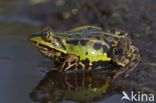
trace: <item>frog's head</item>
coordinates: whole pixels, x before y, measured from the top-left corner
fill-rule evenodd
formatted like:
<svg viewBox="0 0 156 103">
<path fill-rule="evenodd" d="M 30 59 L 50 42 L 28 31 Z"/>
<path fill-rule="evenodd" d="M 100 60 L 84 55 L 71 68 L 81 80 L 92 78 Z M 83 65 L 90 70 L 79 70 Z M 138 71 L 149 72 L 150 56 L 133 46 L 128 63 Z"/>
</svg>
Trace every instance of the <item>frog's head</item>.
<svg viewBox="0 0 156 103">
<path fill-rule="evenodd" d="M 48 53 L 56 53 L 61 52 L 65 53 L 66 52 L 65 49 L 66 49 L 64 45 L 63 46 L 63 42 L 62 39 L 56 36 L 55 35 L 55 34 L 52 30 L 48 29 L 49 30 L 44 30 L 44 31 L 37 34 L 34 34 L 29 37 L 29 41 L 40 50 L 43 54 Z"/>
<path fill-rule="evenodd" d="M 132 45 L 132 43 L 130 39 L 128 38 L 123 38 L 125 39 L 121 39 L 118 44 L 114 49 L 113 47 L 112 60 L 114 62 L 118 65 L 124 67 L 129 63 L 131 58 L 130 59 L 131 55 L 131 49 L 130 49 Z"/>
</svg>

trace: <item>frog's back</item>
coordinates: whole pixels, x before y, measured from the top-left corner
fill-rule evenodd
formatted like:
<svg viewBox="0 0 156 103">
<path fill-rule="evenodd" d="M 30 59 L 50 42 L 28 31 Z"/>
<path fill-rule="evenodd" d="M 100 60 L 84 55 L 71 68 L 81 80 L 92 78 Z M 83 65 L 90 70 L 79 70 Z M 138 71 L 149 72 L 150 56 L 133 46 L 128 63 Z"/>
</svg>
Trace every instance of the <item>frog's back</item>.
<svg viewBox="0 0 156 103">
<path fill-rule="evenodd" d="M 63 44 L 66 46 L 66 50 L 68 54 L 73 54 L 79 56 L 81 60 L 89 59 L 91 61 L 100 61 L 98 60 L 109 61 L 110 59 L 111 58 L 107 56 L 107 54 L 112 46 L 115 40 L 116 42 L 118 38 L 120 38 L 112 34 L 103 32 L 101 28 L 93 26 L 86 26 L 82 27 L 76 28 L 66 32 L 60 33 L 56 33 L 56 35 L 61 36 L 61 37 L 64 42 Z"/>
<path fill-rule="evenodd" d="M 105 41 L 107 38 L 107 41 L 118 40 L 123 37 L 125 36 L 120 36 L 121 33 L 113 31 L 113 33 L 109 32 L 111 31 L 105 32 L 103 31 L 102 28 L 94 26 L 81 26 L 83 27 L 79 27 L 65 32 L 58 32 L 54 34 L 57 36 L 61 36 L 61 38 L 63 38 L 67 40 L 68 38 L 69 40 L 74 39 L 81 40 L 81 39 L 85 40 L 83 39 L 90 40 L 97 40 L 101 42 Z"/>
<path fill-rule="evenodd" d="M 83 38 L 88 39 L 92 38 L 92 39 L 96 37 L 98 37 L 102 34 L 99 33 L 102 32 L 102 29 L 98 27 L 94 26 L 82 26 L 84 27 L 80 27 L 67 31 L 63 32 L 59 32 L 55 33 L 55 35 L 60 36 L 63 38 L 68 39 L 79 39 Z"/>
</svg>

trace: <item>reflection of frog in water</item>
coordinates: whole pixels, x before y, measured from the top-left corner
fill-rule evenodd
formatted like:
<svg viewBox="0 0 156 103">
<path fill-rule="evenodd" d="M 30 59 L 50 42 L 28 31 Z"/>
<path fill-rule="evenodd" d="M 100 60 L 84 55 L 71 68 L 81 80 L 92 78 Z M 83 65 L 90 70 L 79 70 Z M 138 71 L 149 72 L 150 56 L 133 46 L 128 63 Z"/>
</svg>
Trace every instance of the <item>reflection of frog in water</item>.
<svg viewBox="0 0 156 103">
<path fill-rule="evenodd" d="M 130 38 L 127 33 L 119 31 L 112 31 L 104 32 L 101 28 L 94 26 L 81 26 L 83 27 L 76 28 L 69 31 L 63 32 L 54 32 L 50 29 L 43 32 L 39 34 L 35 34 L 29 37 L 29 41 L 39 49 L 41 53 L 50 58 L 53 58 L 59 65 L 60 63 L 59 71 L 69 71 L 76 68 L 78 69 L 89 70 L 93 68 L 96 68 L 106 63 L 104 62 L 108 62 L 112 61 L 118 65 L 123 67 L 124 68 L 118 71 L 117 71 L 115 76 L 116 78 L 119 74 L 126 73 L 135 69 L 139 61 L 140 57 L 138 50 L 135 46 L 133 46 Z"/>
<path fill-rule="evenodd" d="M 101 99 L 103 99 L 111 95 L 109 91 L 112 91 L 112 93 L 117 91 L 121 93 L 123 92 L 120 92 L 121 88 L 115 86 L 115 84 L 113 84 L 109 81 L 111 80 L 110 77 L 106 76 L 107 75 L 100 74 L 94 71 L 90 72 L 72 72 L 67 74 L 63 73 L 65 74 L 55 71 L 51 71 L 47 73 L 47 74 L 40 82 L 36 88 L 34 89 L 30 95 L 31 98 L 35 101 L 39 101 L 45 103 L 57 102 L 67 100 L 72 100 L 79 101 L 90 102 L 94 100 L 98 100 L 96 99 L 97 97 L 99 101 Z"/>
</svg>

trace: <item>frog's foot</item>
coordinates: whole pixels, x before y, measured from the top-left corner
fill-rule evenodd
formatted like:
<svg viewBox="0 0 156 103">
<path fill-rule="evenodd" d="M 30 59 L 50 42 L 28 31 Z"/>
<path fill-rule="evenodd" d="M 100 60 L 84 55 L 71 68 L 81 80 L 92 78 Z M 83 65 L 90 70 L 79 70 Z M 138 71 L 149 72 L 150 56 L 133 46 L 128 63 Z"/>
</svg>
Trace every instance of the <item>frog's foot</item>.
<svg viewBox="0 0 156 103">
<path fill-rule="evenodd" d="M 119 71 L 114 75 L 113 79 L 115 79 L 122 74 L 126 72 L 126 70 L 123 70 L 123 69 Z"/>
<path fill-rule="evenodd" d="M 76 68 L 78 65 L 79 58 L 77 56 L 73 55 L 68 55 L 65 60 L 61 66 L 59 71 L 61 72 L 64 71 L 68 71 L 69 69 Z"/>
<path fill-rule="evenodd" d="M 125 77 L 129 76 L 128 73 L 134 70 L 136 66 L 132 68 L 125 67 L 124 69 L 126 70 L 123 70 L 123 69 L 117 72 L 113 78 L 114 79 L 115 79 L 121 75 L 124 74 L 124 78 Z"/>
</svg>

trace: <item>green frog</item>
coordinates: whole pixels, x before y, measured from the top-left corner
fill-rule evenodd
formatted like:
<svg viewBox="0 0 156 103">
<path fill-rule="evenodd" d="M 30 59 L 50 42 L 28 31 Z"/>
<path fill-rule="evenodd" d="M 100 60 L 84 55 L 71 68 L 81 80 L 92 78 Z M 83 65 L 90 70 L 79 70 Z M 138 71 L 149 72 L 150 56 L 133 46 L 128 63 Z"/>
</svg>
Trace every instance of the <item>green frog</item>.
<svg viewBox="0 0 156 103">
<path fill-rule="evenodd" d="M 63 32 L 55 32 L 49 27 L 48 29 L 44 29 L 42 32 L 34 34 L 29 37 L 29 41 L 35 46 L 36 46 L 43 55 L 50 58 L 54 59 L 54 60 L 58 65 L 59 63 L 58 71 L 63 72 L 70 71 L 78 69 L 85 70 L 90 70 L 94 68 L 98 68 L 103 66 L 106 62 L 112 62 L 116 64 L 117 65 L 123 67 L 118 71 L 117 71 L 115 76 L 113 77 L 115 78 L 119 75 L 123 73 L 127 73 L 135 69 L 140 59 L 140 56 L 138 48 L 133 45 L 129 34 L 123 31 L 113 30 L 109 30 L 105 31 L 104 32 L 102 28 L 95 26 L 82 26 Z"/>
</svg>

